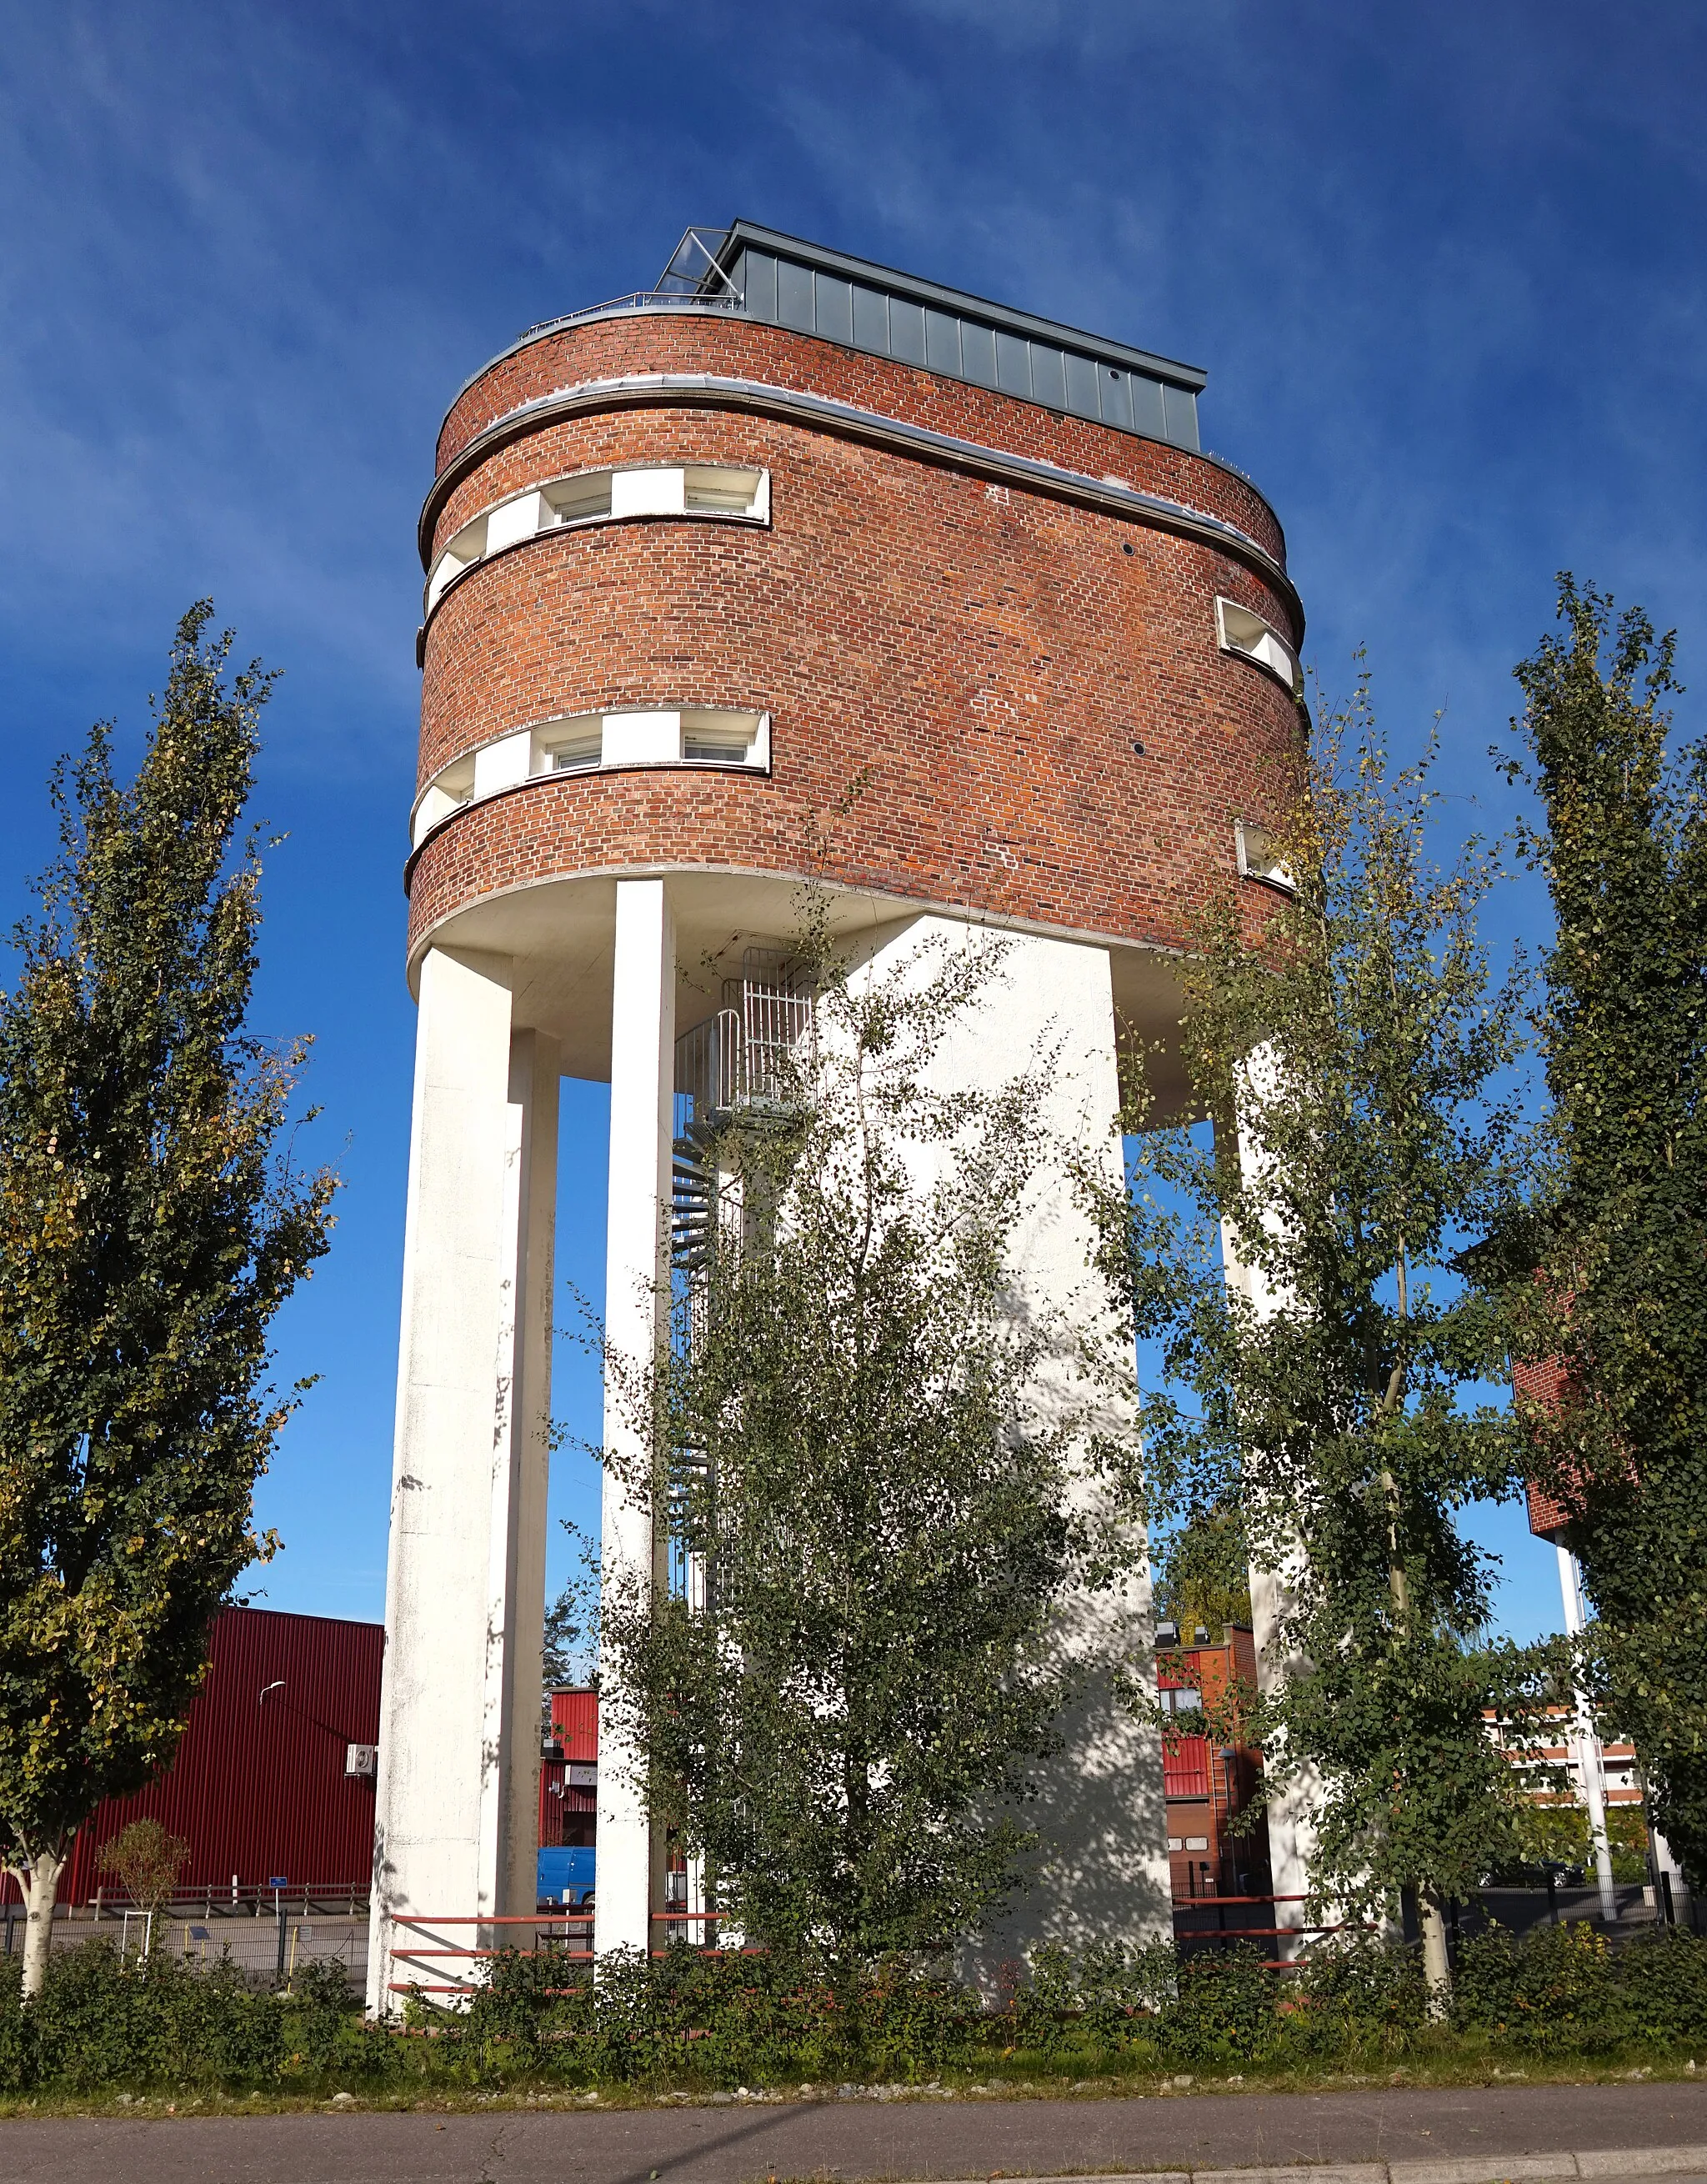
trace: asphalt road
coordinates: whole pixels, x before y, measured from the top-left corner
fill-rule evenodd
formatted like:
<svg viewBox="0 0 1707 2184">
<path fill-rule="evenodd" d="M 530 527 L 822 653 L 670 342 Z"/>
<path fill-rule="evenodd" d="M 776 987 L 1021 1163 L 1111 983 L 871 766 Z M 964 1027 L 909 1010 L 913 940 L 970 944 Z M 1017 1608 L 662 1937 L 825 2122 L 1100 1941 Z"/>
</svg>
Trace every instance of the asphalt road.
<svg viewBox="0 0 1707 2184">
<path fill-rule="evenodd" d="M 1239 2095 L 1200 2094 L 1085 2101 L 814 2102 L 598 2112 L 516 2112 L 451 2115 L 318 2113 L 242 2118 L 0 2120 L 0 2179 L 8 2184 L 760 2184 L 769 2177 L 956 2179 L 1095 2170 L 1486 2158 L 1492 2176 L 1505 2158 L 1707 2144 L 1707 2085 L 1632 2085 Z"/>
</svg>

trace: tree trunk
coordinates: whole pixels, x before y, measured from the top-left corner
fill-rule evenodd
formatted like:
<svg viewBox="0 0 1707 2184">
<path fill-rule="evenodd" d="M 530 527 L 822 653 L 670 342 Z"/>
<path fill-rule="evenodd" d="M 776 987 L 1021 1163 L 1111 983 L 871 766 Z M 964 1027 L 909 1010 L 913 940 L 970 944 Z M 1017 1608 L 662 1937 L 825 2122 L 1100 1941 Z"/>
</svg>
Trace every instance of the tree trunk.
<svg viewBox="0 0 1707 2184">
<path fill-rule="evenodd" d="M 26 1920 L 22 1969 L 22 1992 L 26 1999 L 38 1994 L 43 1986 L 51 1945 L 51 1924 L 60 1880 L 68 1860 L 69 1852 L 38 1852 L 28 1867 L 16 1873 L 25 1897 Z"/>
<path fill-rule="evenodd" d="M 1431 2022 L 1444 2022 L 1448 2015 L 1452 1993 L 1452 1979 L 1444 1908 L 1437 1891 L 1429 1886 L 1418 1891 L 1418 1912 L 1422 1942 L 1427 2015 Z"/>
</svg>

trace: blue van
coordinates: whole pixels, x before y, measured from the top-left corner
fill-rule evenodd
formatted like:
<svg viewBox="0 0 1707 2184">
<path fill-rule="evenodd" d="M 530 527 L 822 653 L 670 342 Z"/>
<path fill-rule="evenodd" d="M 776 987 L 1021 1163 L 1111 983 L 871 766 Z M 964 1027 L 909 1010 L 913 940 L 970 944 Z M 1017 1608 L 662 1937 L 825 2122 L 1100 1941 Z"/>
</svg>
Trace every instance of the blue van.
<svg viewBox="0 0 1707 2184">
<path fill-rule="evenodd" d="M 537 1852 L 537 1907 L 564 1905 L 579 1908 L 595 1892 L 596 1848 L 590 1847 L 542 1847 Z"/>
</svg>

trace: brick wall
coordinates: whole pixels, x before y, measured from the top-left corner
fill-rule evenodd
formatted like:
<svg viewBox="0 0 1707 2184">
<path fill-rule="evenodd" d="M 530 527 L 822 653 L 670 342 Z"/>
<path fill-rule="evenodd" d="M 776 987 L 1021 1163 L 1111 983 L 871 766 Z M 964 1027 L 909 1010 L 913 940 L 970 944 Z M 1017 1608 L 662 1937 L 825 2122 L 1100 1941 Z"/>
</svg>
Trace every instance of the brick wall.
<svg viewBox="0 0 1707 2184">
<path fill-rule="evenodd" d="M 1513 1369 L 1516 1393 L 1550 1409 L 1563 1395 L 1563 1368 L 1558 1360 L 1549 1359 L 1537 1363 L 1517 1363 Z M 1560 1532 L 1571 1520 L 1571 1512 L 1563 1502 L 1533 1479 L 1526 1483 L 1529 1529 L 1537 1536 L 1547 1537 Z"/>
<path fill-rule="evenodd" d="M 1283 563 L 1284 532 L 1260 493 L 1238 473 L 1187 451 L 822 340 L 751 320 L 680 313 L 598 321 L 541 337 L 489 366 L 457 398 L 441 431 L 436 471 L 443 472 L 481 432 L 539 398 L 588 382 L 645 373 L 703 372 L 820 394 L 937 431 L 1101 477 L 1111 476 L 1233 523 Z"/>
<path fill-rule="evenodd" d="M 426 632 L 420 777 L 521 726 L 570 712 L 688 703 L 766 710 L 773 716 L 771 776 L 653 769 L 543 779 L 453 816 L 423 846 L 410 871 L 412 951 L 442 920 L 472 900 L 563 873 L 692 865 L 795 872 L 805 863 L 809 832 L 865 766 L 871 786 L 836 830 L 826 877 L 845 885 L 1173 948 L 1187 937 L 1192 910 L 1233 870 L 1232 819 L 1260 816 L 1297 751 L 1298 715 L 1286 690 L 1250 663 L 1217 650 L 1213 599 L 1225 593 L 1289 630 L 1292 614 L 1279 587 L 1208 543 L 778 419 L 687 407 L 619 410 L 549 424 L 493 451 L 453 492 L 436 526 L 441 540 L 481 506 L 565 471 L 630 460 L 758 462 L 772 471 L 771 526 L 659 519 L 552 532 L 480 565 L 448 592 Z M 602 324 L 534 343 L 484 375 L 452 410 L 443 451 L 547 384 L 655 368 L 770 370 L 939 426 L 1175 494 L 1260 532 L 1263 505 L 1248 488 L 1198 457 L 776 330 L 697 317 Z"/>
</svg>

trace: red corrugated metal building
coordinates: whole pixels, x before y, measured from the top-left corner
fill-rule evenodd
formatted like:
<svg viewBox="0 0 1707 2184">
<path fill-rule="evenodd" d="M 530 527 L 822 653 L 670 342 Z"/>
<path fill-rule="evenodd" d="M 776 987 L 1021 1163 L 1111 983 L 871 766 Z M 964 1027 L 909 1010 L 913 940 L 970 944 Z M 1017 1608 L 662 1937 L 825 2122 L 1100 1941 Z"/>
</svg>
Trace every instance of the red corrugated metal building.
<svg viewBox="0 0 1707 2184">
<path fill-rule="evenodd" d="M 1256 1660 L 1253 1634 L 1248 1629 L 1229 1625 L 1220 1645 L 1201 1639 L 1181 1646 L 1178 1629 L 1165 1622 L 1158 1626 L 1158 1691 L 1169 1725 L 1164 1737 L 1164 1780 L 1172 1892 L 1176 1903 L 1208 1896 L 1262 1894 L 1270 1886 L 1265 1823 L 1259 1820 L 1249 1835 L 1235 1833 L 1231 1823 L 1253 1799 L 1261 1773 L 1261 1752 L 1238 1737 L 1225 1744 L 1202 1733 L 1206 1709 L 1216 1709 L 1241 1686 L 1255 1687 Z"/>
<path fill-rule="evenodd" d="M 596 1842 L 598 1741 L 598 1698 L 595 1691 L 580 1688 L 555 1690 L 550 1695 L 551 1734 L 541 1766 L 539 1839 L 542 1847 L 590 1847 Z"/>
<path fill-rule="evenodd" d="M 192 1704 L 174 1763 L 159 1779 L 132 1797 L 103 1802 L 78 1833 L 59 1900 L 82 1904 L 114 1883 L 96 1869 L 98 1850 L 133 1819 L 151 1816 L 190 1845 L 181 1889 L 229 1892 L 234 1878 L 247 1891 L 285 1875 L 292 1889 L 365 1890 L 370 1880 L 375 1809 L 372 1753 L 377 1741 L 384 1635 L 383 1625 L 234 1607 L 220 1612 L 213 1627 L 209 1675 Z"/>
</svg>

